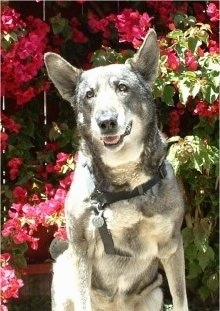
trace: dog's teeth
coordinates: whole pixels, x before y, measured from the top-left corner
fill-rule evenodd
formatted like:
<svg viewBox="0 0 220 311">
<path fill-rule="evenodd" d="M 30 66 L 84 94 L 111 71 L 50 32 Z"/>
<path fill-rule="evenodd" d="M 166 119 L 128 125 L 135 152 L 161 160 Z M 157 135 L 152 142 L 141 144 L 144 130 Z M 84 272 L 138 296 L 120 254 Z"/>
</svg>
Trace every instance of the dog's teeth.
<svg viewBox="0 0 220 311">
<path fill-rule="evenodd" d="M 117 144 L 119 142 L 120 138 L 120 136 L 107 136 L 109 137 L 104 137 L 103 139 L 104 143 L 110 145 Z"/>
</svg>

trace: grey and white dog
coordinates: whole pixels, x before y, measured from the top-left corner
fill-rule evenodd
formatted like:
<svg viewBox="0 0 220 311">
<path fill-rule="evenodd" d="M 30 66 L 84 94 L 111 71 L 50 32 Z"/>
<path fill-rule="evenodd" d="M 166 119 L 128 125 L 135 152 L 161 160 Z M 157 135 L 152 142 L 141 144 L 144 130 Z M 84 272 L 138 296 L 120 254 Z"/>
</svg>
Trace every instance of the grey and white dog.
<svg viewBox="0 0 220 311">
<path fill-rule="evenodd" d="M 54 273 L 52 285 L 52 310 L 57 311 L 133 311 L 162 311 L 163 296 L 160 286 L 163 280 L 158 272 L 158 265 L 161 261 L 165 271 L 173 301 L 173 311 L 188 311 L 185 282 L 183 245 L 180 230 L 184 212 L 183 201 L 171 165 L 165 160 L 166 144 L 158 129 L 152 92 L 152 86 L 157 75 L 159 56 L 156 33 L 152 28 L 148 33 L 141 47 L 132 59 L 127 64 L 114 64 L 83 71 L 72 66 L 56 53 L 45 53 L 45 62 L 49 77 L 63 98 L 70 102 L 76 112 L 79 131 L 81 135 L 81 145 L 73 182 L 65 202 L 65 212 L 69 245 L 67 250 L 58 257 L 53 269 Z"/>
</svg>

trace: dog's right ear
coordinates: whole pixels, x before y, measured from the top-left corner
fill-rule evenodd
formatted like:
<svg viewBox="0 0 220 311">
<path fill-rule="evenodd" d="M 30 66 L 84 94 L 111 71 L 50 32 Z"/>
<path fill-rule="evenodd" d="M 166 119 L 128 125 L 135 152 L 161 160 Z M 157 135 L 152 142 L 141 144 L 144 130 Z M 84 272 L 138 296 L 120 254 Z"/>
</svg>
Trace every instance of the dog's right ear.
<svg viewBox="0 0 220 311">
<path fill-rule="evenodd" d="M 64 59 L 56 53 L 49 52 L 44 54 L 44 61 L 47 69 L 48 75 L 63 98 L 68 101 L 71 102 L 73 97 L 77 81 L 82 71 L 74 67 Z"/>
<path fill-rule="evenodd" d="M 140 73 L 143 77 L 148 83 L 153 84 L 157 76 L 159 60 L 159 49 L 157 41 L 157 37 L 156 32 L 152 29 L 150 29 L 147 34 L 140 48 L 130 61 L 131 66 Z"/>
</svg>

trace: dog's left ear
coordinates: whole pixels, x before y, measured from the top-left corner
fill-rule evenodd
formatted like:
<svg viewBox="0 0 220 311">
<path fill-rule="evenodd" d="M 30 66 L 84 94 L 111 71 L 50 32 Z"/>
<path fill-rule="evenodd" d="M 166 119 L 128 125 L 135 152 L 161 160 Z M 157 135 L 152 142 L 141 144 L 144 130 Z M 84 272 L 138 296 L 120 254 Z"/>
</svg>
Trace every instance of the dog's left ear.
<svg viewBox="0 0 220 311">
<path fill-rule="evenodd" d="M 150 29 L 147 34 L 140 48 L 130 61 L 130 65 L 141 74 L 148 83 L 153 84 L 157 76 L 158 71 L 159 55 L 160 55 L 157 41 L 157 37 L 156 32 L 152 29 Z"/>
<path fill-rule="evenodd" d="M 44 61 L 47 69 L 48 75 L 51 80 L 63 98 L 71 103 L 72 103 L 73 98 L 77 81 L 78 80 L 81 73 L 81 70 L 78 69 L 74 67 L 64 59 L 56 53 L 49 52 L 44 54 Z"/>
</svg>

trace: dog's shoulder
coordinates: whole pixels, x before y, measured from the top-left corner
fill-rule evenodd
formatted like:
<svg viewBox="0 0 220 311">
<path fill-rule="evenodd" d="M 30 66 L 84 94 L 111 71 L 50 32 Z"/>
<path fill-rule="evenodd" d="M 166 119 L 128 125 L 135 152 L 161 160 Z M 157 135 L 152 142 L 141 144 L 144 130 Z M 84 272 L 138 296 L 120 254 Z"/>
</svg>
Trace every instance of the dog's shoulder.
<svg viewBox="0 0 220 311">
<path fill-rule="evenodd" d="M 94 180 L 93 179 L 88 167 L 89 158 L 85 157 L 82 152 L 79 152 L 78 155 L 74 172 L 74 174 L 70 189 L 66 197 L 65 204 L 65 212 L 69 214 L 74 214 L 75 217 L 79 218 L 84 211 L 82 207 L 83 202 L 87 200 L 91 195 L 95 188 Z"/>
</svg>

